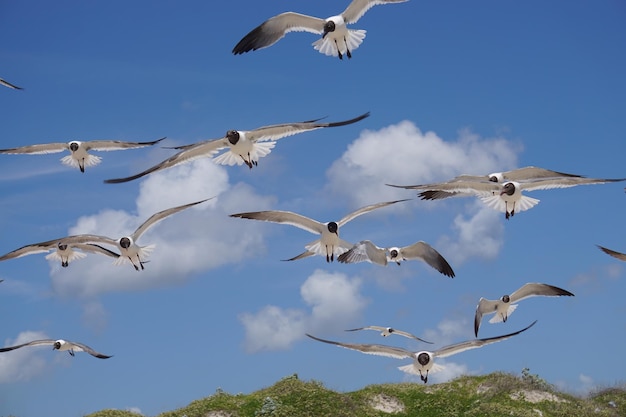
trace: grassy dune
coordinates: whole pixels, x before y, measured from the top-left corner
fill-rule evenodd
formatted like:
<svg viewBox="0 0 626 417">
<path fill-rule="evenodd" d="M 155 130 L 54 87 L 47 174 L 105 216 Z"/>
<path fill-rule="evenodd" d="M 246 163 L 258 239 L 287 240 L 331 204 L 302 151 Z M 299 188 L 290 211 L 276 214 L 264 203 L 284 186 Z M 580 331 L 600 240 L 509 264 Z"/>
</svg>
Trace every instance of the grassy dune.
<svg viewBox="0 0 626 417">
<path fill-rule="evenodd" d="M 463 376 L 446 383 L 429 385 L 410 383 L 371 385 L 355 392 L 341 393 L 330 390 L 317 381 L 301 381 L 296 374 L 282 379 L 270 387 L 248 394 L 234 395 L 219 391 L 209 397 L 194 401 L 185 407 L 158 415 L 158 417 L 248 417 L 351 416 L 418 416 L 422 417 L 461 416 L 489 416 L 550 417 L 595 416 L 602 417 L 626 416 L 626 386 L 603 389 L 583 398 L 560 392 L 540 378 L 524 370 L 520 376 L 504 373 L 496 373 L 480 376 Z M 138 417 L 129 411 L 113 410 L 101 410 L 86 417 Z"/>
</svg>

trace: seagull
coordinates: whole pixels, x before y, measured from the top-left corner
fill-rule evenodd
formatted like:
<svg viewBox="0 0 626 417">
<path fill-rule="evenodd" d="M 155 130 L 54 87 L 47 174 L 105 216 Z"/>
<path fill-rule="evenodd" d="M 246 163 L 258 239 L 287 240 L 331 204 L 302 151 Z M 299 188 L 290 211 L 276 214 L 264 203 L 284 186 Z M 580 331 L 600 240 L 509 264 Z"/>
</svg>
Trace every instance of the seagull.
<svg viewBox="0 0 626 417">
<path fill-rule="evenodd" d="M 453 180 L 446 182 L 422 185 L 406 186 L 394 186 L 397 187 L 424 190 L 417 195 L 423 200 L 434 200 L 457 196 L 477 196 L 489 207 L 506 214 L 504 218 L 508 219 L 518 212 L 527 210 L 538 204 L 540 200 L 524 195 L 522 191 L 527 191 L 558 188 L 567 188 L 582 185 L 598 184 L 624 181 L 626 178 L 614 179 L 597 179 L 567 174 L 567 176 L 539 178 L 526 180 L 501 182 L 488 180 Z"/>
<path fill-rule="evenodd" d="M 53 350 L 66 351 L 72 356 L 74 356 L 76 351 L 83 351 L 88 353 L 97 358 L 103 359 L 107 359 L 113 356 L 106 355 L 99 353 L 90 347 L 81 343 L 68 341 L 61 339 L 56 340 L 50 339 L 44 339 L 40 340 L 36 340 L 15 346 L 0 348 L 0 352 L 5 352 L 27 346 L 49 345 L 53 346 Z"/>
<path fill-rule="evenodd" d="M 370 330 L 379 331 L 381 336 L 386 337 L 392 334 L 395 334 L 426 343 L 430 344 L 434 344 L 433 343 L 420 338 L 410 333 L 400 330 L 395 329 L 390 327 L 374 326 L 367 326 L 353 329 L 349 329 L 345 331 L 351 331 Z"/>
<path fill-rule="evenodd" d="M 422 241 L 419 241 L 411 245 L 403 247 L 394 247 L 382 248 L 377 246 L 368 240 L 363 240 L 356 244 L 337 258 L 338 261 L 344 263 L 354 263 L 366 261 L 380 265 L 385 266 L 390 262 L 395 262 L 399 265 L 404 261 L 418 259 L 423 261 L 441 273 L 452 278 L 456 275 L 444 257 L 427 243 Z"/>
<path fill-rule="evenodd" d="M 214 162 L 224 165 L 240 165 L 245 164 L 251 169 L 258 164 L 258 159 L 269 154 L 276 144 L 276 140 L 304 132 L 322 128 L 343 126 L 355 123 L 369 116 L 369 112 L 352 119 L 333 123 L 318 123 L 319 120 L 271 125 L 248 131 L 238 130 L 229 130 L 223 138 L 207 140 L 188 145 L 173 147 L 180 151 L 166 160 L 135 175 L 129 177 L 105 180 L 104 183 L 122 183 L 137 179 L 154 172 L 204 157 L 211 157 L 223 149 L 229 148 L 229 150 L 214 158 Z"/>
<path fill-rule="evenodd" d="M 130 235 L 115 239 L 109 237 L 89 234 L 79 235 L 73 236 L 73 241 L 80 243 L 100 243 L 115 246 L 120 251 L 120 255 L 114 263 L 117 265 L 130 262 L 137 271 L 143 270 L 146 259 L 153 250 L 156 245 L 140 246 L 136 243 L 140 236 L 150 228 L 160 221 L 171 215 L 190 207 L 201 203 L 210 200 L 209 198 L 199 201 L 167 209 L 159 212 L 151 216 L 143 223 Z"/>
<path fill-rule="evenodd" d="M 0 85 L 2 85 L 12 89 L 19 90 L 23 90 L 23 88 L 10 83 L 5 80 L 1 78 L 0 79 Z"/>
<path fill-rule="evenodd" d="M 366 35 L 366 31 L 348 29 L 346 25 L 356 23 L 372 6 L 385 4 L 400 3 L 408 0 L 353 0 L 341 14 L 324 19 L 292 12 L 286 12 L 273 17 L 264 22 L 241 39 L 237 45 L 233 48 L 232 53 L 236 55 L 271 46 L 284 37 L 287 33 L 295 31 L 305 31 L 323 36 L 313 44 L 314 49 L 328 56 L 337 56 L 342 60 L 344 54 L 349 58 L 353 56 L 351 52 L 361 44 Z"/>
<path fill-rule="evenodd" d="M 334 221 L 323 223 L 317 221 L 296 213 L 285 211 L 269 211 L 251 212 L 231 214 L 230 217 L 235 217 L 273 222 L 278 223 L 288 224 L 310 232 L 314 234 L 319 234 L 320 238 L 306 245 L 306 251 L 286 261 L 291 261 L 308 257 L 314 255 L 318 255 L 325 256 L 327 262 L 332 262 L 335 256 L 339 256 L 354 245 L 344 240 L 339 237 L 339 228 L 355 218 L 370 211 L 403 201 L 409 201 L 405 199 L 374 204 L 363 207 L 352 212 L 345 216 L 337 222 Z"/>
<path fill-rule="evenodd" d="M 468 340 L 468 341 L 446 346 L 434 351 L 421 351 L 415 352 L 402 348 L 390 346 L 374 344 L 356 344 L 342 343 L 323 339 L 307 334 L 308 337 L 321 342 L 332 344 L 349 349 L 359 351 L 363 353 L 402 359 L 408 358 L 413 359 L 413 363 L 404 366 L 398 367 L 401 371 L 419 376 L 424 383 L 427 383 L 429 374 L 435 372 L 443 370 L 443 366 L 434 363 L 434 359 L 440 357 L 447 357 L 467 350 L 481 347 L 488 344 L 501 341 L 521 333 L 527 330 L 534 325 L 537 321 L 535 321 L 523 329 L 513 333 L 489 338 Z"/>
<path fill-rule="evenodd" d="M 101 161 L 101 157 L 87 153 L 91 150 L 98 151 L 109 151 L 131 149 L 152 146 L 166 138 L 161 138 L 157 140 L 148 142 L 126 142 L 114 140 L 72 141 L 65 143 L 60 142 L 56 143 L 39 144 L 7 149 L 0 149 L 0 153 L 9 154 L 42 154 L 57 153 L 68 150 L 71 154 L 61 158 L 61 162 L 65 165 L 79 168 L 81 172 L 85 173 L 85 167 L 98 165 Z"/>
<path fill-rule="evenodd" d="M 475 336 L 477 337 L 483 314 L 496 314 L 488 321 L 491 323 L 506 322 L 508 318 L 517 308 L 517 304 L 512 304 L 527 298 L 535 296 L 574 296 L 574 294 L 568 291 L 558 287 L 546 284 L 538 283 L 527 283 L 510 295 L 503 295 L 499 300 L 489 300 L 481 297 L 476 309 L 474 324 Z"/>
<path fill-rule="evenodd" d="M 600 249 L 607 254 L 620 260 L 625 261 L 626 261 L 626 254 L 615 251 L 598 245 L 599 250 Z"/>
<path fill-rule="evenodd" d="M 518 182 L 560 177 L 583 178 L 583 176 L 550 170 L 533 166 L 525 167 L 503 172 L 494 172 L 487 175 L 474 175 L 462 174 L 444 183 L 454 183 L 470 183 L 490 181 L 496 183 L 503 183 L 509 181 L 516 181 Z M 434 190 L 428 190 L 427 198 L 422 197 L 422 199 L 440 199 L 459 195 L 462 192 L 450 192 L 432 189 Z M 422 190 L 437 186 L 440 184 L 415 185 L 407 186 L 387 184 L 389 186 L 407 189 L 418 189 Z M 474 195 L 471 192 L 465 194 Z"/>
<path fill-rule="evenodd" d="M 66 237 L 24 246 L 6 254 L 0 257 L 0 261 L 16 258 L 32 254 L 54 251 L 44 257 L 50 260 L 61 261 L 61 267 L 67 267 L 72 261 L 86 257 L 84 252 L 97 253 L 103 254 L 115 258 L 119 258 L 119 254 L 96 244 L 88 243 L 73 243 L 74 236 Z"/>
</svg>

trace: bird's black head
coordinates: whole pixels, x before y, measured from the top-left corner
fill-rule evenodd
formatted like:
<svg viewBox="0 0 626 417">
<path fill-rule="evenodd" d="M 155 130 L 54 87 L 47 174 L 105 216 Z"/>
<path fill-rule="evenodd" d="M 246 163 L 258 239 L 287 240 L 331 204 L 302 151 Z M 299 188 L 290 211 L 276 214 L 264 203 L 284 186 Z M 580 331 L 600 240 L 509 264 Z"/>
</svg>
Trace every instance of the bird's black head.
<svg viewBox="0 0 626 417">
<path fill-rule="evenodd" d="M 503 295 L 501 298 L 501 300 L 505 303 L 509 303 L 510 301 L 510 296 L 508 295 Z"/>
<path fill-rule="evenodd" d="M 73 152 L 77 151 L 79 147 L 79 143 L 77 142 L 70 142 L 69 147 L 72 152 Z"/>
<path fill-rule="evenodd" d="M 397 258 L 399 254 L 399 251 L 397 249 L 394 249 L 390 250 L 390 257 L 393 259 Z"/>
<path fill-rule="evenodd" d="M 57 350 L 60 349 L 61 345 L 61 342 L 60 341 L 56 341 L 53 346 L 53 350 Z"/>
<path fill-rule="evenodd" d="M 238 131 L 234 130 L 230 130 L 226 133 L 226 137 L 231 144 L 233 145 L 237 144 L 240 138 L 240 135 Z"/>
<path fill-rule="evenodd" d="M 131 246 L 131 239 L 127 237 L 123 237 L 122 239 L 121 237 L 119 244 L 122 248 L 127 249 Z"/>
<path fill-rule="evenodd" d="M 509 182 L 505 184 L 504 184 L 503 188 L 500 194 L 500 195 L 505 194 L 509 195 L 510 196 L 514 194 L 516 189 L 515 183 Z"/>
<path fill-rule="evenodd" d="M 58 248 L 60 251 L 64 251 L 67 250 L 68 246 L 68 245 L 62 242 L 59 242 L 58 244 Z"/>
<path fill-rule="evenodd" d="M 431 359 L 429 354 L 425 352 L 421 352 L 417 357 L 417 361 L 423 366 L 427 365 L 430 361 Z"/>
<path fill-rule="evenodd" d="M 494 175 L 492 175 L 489 177 L 489 181 L 494 182 L 498 182 L 498 178 Z"/>
<path fill-rule="evenodd" d="M 335 22 L 334 22 L 331 20 L 325 22 L 323 30 L 323 38 L 330 32 L 334 32 L 336 28 Z"/>
<path fill-rule="evenodd" d="M 332 233 L 338 234 L 338 224 L 335 222 L 329 222 L 327 226 L 328 231 Z"/>
</svg>

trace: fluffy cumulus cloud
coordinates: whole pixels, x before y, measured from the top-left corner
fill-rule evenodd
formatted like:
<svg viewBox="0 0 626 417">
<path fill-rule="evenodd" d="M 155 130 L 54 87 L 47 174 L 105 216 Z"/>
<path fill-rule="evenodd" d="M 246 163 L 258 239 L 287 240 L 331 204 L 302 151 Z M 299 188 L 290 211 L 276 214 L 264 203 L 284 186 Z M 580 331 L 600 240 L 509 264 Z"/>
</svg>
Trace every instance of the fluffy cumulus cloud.
<svg viewBox="0 0 626 417">
<path fill-rule="evenodd" d="M 415 192 L 388 186 L 384 184 L 408 185 L 421 184 L 446 180 L 463 173 L 484 174 L 515 168 L 521 145 L 501 137 L 484 138 L 463 129 L 454 141 L 446 141 L 433 132 L 423 132 L 412 122 L 404 121 L 376 131 L 366 131 L 350 145 L 344 154 L 334 162 L 327 172 L 329 190 L 340 198 L 347 199 L 355 205 L 362 206 L 377 201 L 414 197 Z M 497 254 L 503 241 L 503 227 L 497 217 L 498 212 L 488 208 L 478 201 L 474 206 L 470 199 L 461 199 L 469 204 L 469 212 L 457 216 L 451 226 L 452 233 L 443 237 L 440 246 L 448 253 L 455 253 L 457 263 L 471 257 L 494 258 Z M 394 205 L 389 210 L 410 210 L 407 205 Z M 431 207 L 442 202 L 431 202 Z"/>
<path fill-rule="evenodd" d="M 373 202 L 408 196 L 406 190 L 389 187 L 384 184 L 411 185 L 449 179 L 462 173 L 483 174 L 510 169 L 515 166 L 520 146 L 503 138 L 492 138 L 484 139 L 463 129 L 455 141 L 446 141 L 433 132 L 423 132 L 413 123 L 408 120 L 374 131 L 365 131 L 350 145 L 346 151 L 327 171 L 330 189 L 339 196 L 349 199 L 358 205 L 365 205 Z"/>
<path fill-rule="evenodd" d="M 303 301 L 311 309 L 287 309 L 272 305 L 266 306 L 256 313 L 242 313 L 239 318 L 245 329 L 245 347 L 247 351 L 252 352 L 264 350 L 277 350 L 289 348 L 294 342 L 304 337 L 305 332 L 314 333 L 321 329 L 325 331 L 342 329 L 361 315 L 368 301 L 360 294 L 360 280 L 356 278 L 350 278 L 340 273 L 331 273 L 321 270 L 316 270 L 301 286 L 300 293 Z"/>
<path fill-rule="evenodd" d="M 130 264 L 114 265 L 112 258 L 94 254 L 71 264 L 69 268 L 61 268 L 56 262 L 51 264 L 53 289 L 59 294 L 88 297 L 111 291 L 139 290 L 186 280 L 191 275 L 229 263 L 237 262 L 242 254 L 253 256 L 263 249 L 260 226 L 249 222 L 238 222 L 228 217 L 243 202 L 253 198 L 259 208 L 268 208 L 272 199 L 258 195 L 249 187 L 243 184 L 229 185 L 226 169 L 207 160 L 200 160 L 151 175 L 141 182 L 135 210 L 129 211 L 106 208 L 95 214 L 80 217 L 68 234 L 92 234 L 108 236 L 115 239 L 130 234 L 153 214 L 168 208 L 210 198 L 211 200 L 172 215 L 157 223 L 140 236 L 137 243 L 143 246 L 154 244 L 155 248 L 145 266 L 145 270 L 137 272 Z M 90 313 L 98 315 L 97 309 Z"/>
<path fill-rule="evenodd" d="M 455 217 L 452 226 L 453 235 L 443 235 L 437 245 L 447 248 L 447 252 L 450 253 L 450 261 L 459 264 L 470 258 L 476 257 L 486 259 L 492 259 L 497 256 L 504 242 L 504 224 L 497 219 L 502 218 L 502 214 L 486 206 L 477 199 L 468 209 L 469 215 L 460 214 Z"/>
<path fill-rule="evenodd" d="M 26 381 L 44 372 L 47 367 L 46 361 L 41 354 L 41 349 L 27 347 L 14 350 L 0 355 L 0 383 L 11 383 L 17 381 Z M 9 339 L 5 340 L 4 346 L 13 346 L 29 342 L 35 340 L 45 339 L 49 338 L 42 332 L 34 331 L 26 331 L 19 333 L 16 339 Z"/>
</svg>

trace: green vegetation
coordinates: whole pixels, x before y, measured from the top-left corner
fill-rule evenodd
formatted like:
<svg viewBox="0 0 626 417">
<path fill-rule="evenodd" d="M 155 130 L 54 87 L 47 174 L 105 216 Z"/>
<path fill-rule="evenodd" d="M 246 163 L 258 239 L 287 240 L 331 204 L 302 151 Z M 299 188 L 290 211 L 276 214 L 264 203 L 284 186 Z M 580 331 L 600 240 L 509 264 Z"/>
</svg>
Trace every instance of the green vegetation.
<svg viewBox="0 0 626 417">
<path fill-rule="evenodd" d="M 446 416 L 481 416 L 556 417 L 587 416 L 609 417 L 626 416 L 626 386 L 603 389 L 583 398 L 560 392 L 538 376 L 530 374 L 529 369 L 523 369 L 521 376 L 504 373 L 496 373 L 480 376 L 463 376 L 446 383 L 429 385 L 414 383 L 371 385 L 351 393 L 340 393 L 327 389 L 319 381 L 301 381 L 296 374 L 282 379 L 272 386 L 249 394 L 232 395 L 219 390 L 209 397 L 195 401 L 183 408 L 163 413 L 157 417 L 248 417 L 351 416 L 399 416 L 441 417 Z M 129 411 L 103 410 L 85 417 L 138 417 Z"/>
</svg>

